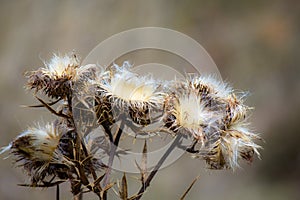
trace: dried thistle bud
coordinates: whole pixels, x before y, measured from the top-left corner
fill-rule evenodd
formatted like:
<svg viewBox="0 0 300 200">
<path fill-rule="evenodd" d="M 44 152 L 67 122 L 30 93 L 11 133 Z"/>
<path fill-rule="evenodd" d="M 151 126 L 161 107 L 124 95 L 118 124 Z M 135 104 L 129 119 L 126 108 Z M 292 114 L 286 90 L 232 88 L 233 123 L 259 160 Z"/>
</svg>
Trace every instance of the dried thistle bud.
<svg viewBox="0 0 300 200">
<path fill-rule="evenodd" d="M 244 124 L 235 124 L 225 131 L 221 131 L 220 137 L 214 144 L 206 156 L 204 157 L 210 167 L 210 168 L 217 169 L 229 168 L 234 169 L 239 166 L 238 161 L 242 159 L 248 162 L 252 162 L 255 154 L 260 156 L 258 151 L 261 147 L 253 142 L 253 141 L 261 138 L 255 134 L 250 132 Z"/>
<path fill-rule="evenodd" d="M 14 158 L 19 167 L 23 167 L 28 174 L 32 177 L 32 182 L 35 183 L 42 180 L 47 174 L 51 174 L 50 163 L 56 161 L 56 151 L 59 144 L 60 139 L 61 135 L 58 131 L 57 127 L 53 124 L 47 124 L 43 126 L 32 127 L 27 130 L 14 139 L 8 146 L 2 149 L 1 153 L 6 151 L 10 151 L 10 153 Z"/>
<path fill-rule="evenodd" d="M 248 114 L 249 107 L 243 104 L 242 98 L 238 98 L 234 93 L 230 93 L 226 98 L 224 98 L 226 106 L 225 109 L 225 114 L 220 127 L 219 133 L 219 137 L 213 144 L 208 154 L 205 158 L 210 167 L 216 169 L 229 168 L 234 169 L 239 166 L 238 161 L 243 159 L 250 163 L 253 159 L 255 154 L 260 157 L 260 155 L 258 151 L 261 147 L 253 142 L 261 137 L 249 131 L 247 127 L 246 118 Z"/>
<path fill-rule="evenodd" d="M 226 115 L 225 113 L 224 123 L 225 127 L 229 127 L 233 124 L 235 124 L 239 122 L 243 122 L 245 120 L 247 113 L 247 112 L 249 109 L 249 107 L 243 104 L 243 103 L 242 99 L 238 99 L 235 94 L 231 94 L 227 99 L 226 108 Z"/>
<path fill-rule="evenodd" d="M 210 98 L 219 99 L 227 99 L 233 91 L 233 89 L 227 84 L 214 78 L 211 76 L 194 76 L 189 79 L 188 82 L 190 86 L 191 87 L 198 92 L 202 99 L 203 98 L 204 99 L 210 97 Z"/>
<path fill-rule="evenodd" d="M 98 92 L 101 96 L 102 99 L 107 99 L 111 105 L 112 109 L 119 110 L 123 113 L 128 112 L 133 121 L 139 124 L 145 125 L 150 123 L 151 116 L 150 115 L 150 111 L 154 109 L 158 109 L 162 105 L 163 99 L 163 93 L 159 91 L 159 85 L 149 76 L 140 76 L 130 70 L 131 66 L 128 62 L 124 62 L 122 66 L 115 65 L 107 71 L 103 73 L 96 84 L 98 85 Z"/>
<path fill-rule="evenodd" d="M 72 56 L 68 56 L 66 55 L 62 57 L 55 54 L 54 55 L 50 61 L 49 63 L 45 63 L 45 65 L 46 67 L 41 69 L 44 74 L 49 76 L 51 79 L 55 79 L 64 78 L 71 80 L 71 79 L 75 79 L 77 74 L 76 69 L 77 68 L 79 67 L 79 61 L 78 57 L 74 54 Z"/>
<path fill-rule="evenodd" d="M 72 87 L 75 81 L 79 81 L 82 78 L 89 75 L 95 71 L 95 65 L 80 66 L 80 62 L 78 57 L 74 54 L 70 56 L 69 55 L 61 56 L 55 54 L 49 62 L 45 62 L 45 67 L 41 67 L 36 71 L 28 72 L 27 75 L 28 80 L 26 87 L 29 89 L 35 89 L 36 92 L 42 90 L 47 95 L 52 98 L 64 98 L 70 96 L 72 92 Z"/>
<path fill-rule="evenodd" d="M 191 135 L 197 140 L 204 144 L 206 139 L 206 135 L 205 132 L 215 126 L 215 122 L 221 118 L 216 113 L 209 108 L 206 99 L 201 98 L 201 95 L 193 88 L 189 85 L 184 82 L 177 84 L 173 92 L 173 93 L 166 97 L 164 106 L 165 110 L 165 114 L 164 119 L 167 127 L 176 132 L 181 133 L 186 133 Z"/>
<path fill-rule="evenodd" d="M 233 89 L 226 83 L 216 80 L 211 77 L 204 77 L 202 76 L 198 77 L 193 77 L 188 83 L 198 92 L 202 99 L 207 100 L 208 106 L 215 110 L 218 110 L 223 113 L 225 108 L 225 115 L 224 124 L 227 126 L 237 121 L 241 121 L 245 119 L 247 111 L 250 108 L 243 104 L 242 98 L 238 98 L 234 93 Z"/>
<path fill-rule="evenodd" d="M 259 139 L 257 135 L 248 131 L 246 124 L 246 119 L 248 108 L 243 102 L 242 98 L 238 98 L 233 92 L 233 89 L 226 84 L 215 80 L 211 77 L 196 76 L 185 80 L 187 81 L 175 84 L 173 91 L 165 100 L 165 113 L 164 120 L 165 124 L 169 129 L 178 134 L 187 133 L 193 136 L 196 141 L 201 142 L 201 146 L 199 150 L 195 150 L 193 145 L 193 152 L 199 152 L 200 157 L 205 159 L 210 168 L 215 169 L 220 169 L 229 168 L 234 169 L 239 166 L 238 161 L 242 159 L 251 162 L 255 154 L 259 156 L 258 150 L 260 146 L 254 143 L 254 140 Z"/>
</svg>

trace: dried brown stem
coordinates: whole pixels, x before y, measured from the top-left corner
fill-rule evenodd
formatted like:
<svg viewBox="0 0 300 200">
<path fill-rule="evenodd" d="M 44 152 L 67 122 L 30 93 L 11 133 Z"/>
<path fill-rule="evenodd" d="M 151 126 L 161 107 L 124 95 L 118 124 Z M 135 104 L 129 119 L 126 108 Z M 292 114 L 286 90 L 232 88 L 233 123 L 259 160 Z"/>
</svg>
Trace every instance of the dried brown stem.
<svg viewBox="0 0 300 200">
<path fill-rule="evenodd" d="M 105 175 L 103 183 L 103 187 L 106 187 L 108 185 L 111 172 L 112 168 L 113 161 L 116 154 L 116 151 L 118 147 L 121 136 L 123 131 L 124 125 L 124 121 L 121 121 L 121 123 L 118 129 L 115 139 L 111 143 L 111 147 L 110 152 L 109 159 L 106 172 Z M 107 199 L 107 191 L 105 191 L 103 195 L 104 199 L 104 200 Z M 109 134 L 108 132 L 107 134 Z"/>
<path fill-rule="evenodd" d="M 60 199 L 60 195 L 58 194 L 60 194 L 59 185 L 57 185 L 56 188 L 56 200 L 59 200 Z"/>
<path fill-rule="evenodd" d="M 70 119 L 71 123 L 74 127 L 74 130 L 76 134 L 76 139 L 75 144 L 73 148 L 75 153 L 74 155 L 75 161 L 75 165 L 77 169 L 79 178 L 81 183 L 86 186 L 89 190 L 89 191 L 93 191 L 99 198 L 100 199 L 102 199 L 100 194 L 101 188 L 98 182 L 97 184 L 96 181 L 98 178 L 94 168 L 91 162 L 90 156 L 84 142 L 83 141 L 81 136 L 78 132 L 75 125 L 75 121 L 73 117 L 72 106 L 72 97 L 68 97 L 67 99 L 69 112 L 71 116 L 69 119 Z M 85 163 L 88 163 L 89 167 L 89 169 L 93 177 L 95 186 L 94 184 L 92 187 L 85 173 L 84 168 Z M 80 194 L 73 198 L 77 198 L 82 199 L 82 193 L 81 191 L 77 191 L 75 192 Z M 82 161 L 80 157 L 81 152 L 81 150 L 84 154 L 84 158 Z M 80 188 L 79 186 L 77 190 L 81 190 L 81 186 Z"/>
</svg>

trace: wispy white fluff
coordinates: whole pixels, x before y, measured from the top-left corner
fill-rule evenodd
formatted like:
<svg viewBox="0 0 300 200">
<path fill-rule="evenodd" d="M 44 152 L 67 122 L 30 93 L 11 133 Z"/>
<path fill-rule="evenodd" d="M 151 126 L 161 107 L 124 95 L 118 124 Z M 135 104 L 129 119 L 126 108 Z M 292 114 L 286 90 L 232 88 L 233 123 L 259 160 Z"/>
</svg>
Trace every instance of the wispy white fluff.
<svg viewBox="0 0 300 200">
<path fill-rule="evenodd" d="M 124 62 L 124 64 L 120 67 L 114 63 L 114 69 L 109 73 L 104 74 L 102 78 L 103 80 L 100 87 L 105 95 L 116 99 L 115 103 L 121 107 L 122 107 L 127 103 L 134 107 L 142 107 L 146 104 L 156 106 L 162 103 L 163 99 L 161 93 L 157 91 L 158 86 L 155 81 L 151 76 L 139 76 L 138 74 L 134 73 L 130 70 L 131 66 L 128 62 Z"/>
<path fill-rule="evenodd" d="M 244 99 L 243 101 L 242 97 L 236 97 L 233 93 L 228 100 L 230 108 L 231 108 L 233 117 L 233 121 L 239 121 L 245 119 L 247 111 L 254 108 L 249 107 L 244 104 L 243 103 Z"/>
<path fill-rule="evenodd" d="M 69 55 L 62 56 L 55 54 L 54 54 L 50 61 L 51 62 L 45 62 L 45 68 L 43 68 L 43 72 L 49 74 L 50 76 L 61 77 L 65 75 L 69 75 L 71 69 L 67 69 L 69 68 L 73 68 L 74 69 L 79 66 L 79 61 L 77 57 L 75 56 L 67 56 Z"/>
<path fill-rule="evenodd" d="M 210 93 L 216 97 L 222 98 L 224 99 L 228 98 L 233 91 L 233 89 L 226 83 L 221 80 L 218 80 L 212 76 L 201 76 L 197 77 L 193 77 L 191 80 L 192 85 L 201 85 L 206 86 L 210 89 Z"/>
<path fill-rule="evenodd" d="M 54 125 L 52 124 L 45 124 L 47 125 L 43 126 L 32 127 L 22 133 L 14 139 L 12 143 L 11 143 L 0 152 L 2 153 L 9 150 L 10 150 L 14 148 L 17 150 L 21 150 L 29 154 L 32 161 L 51 161 L 53 157 L 53 154 L 59 143 L 60 136 L 57 131 Z M 21 141 L 25 139 L 28 140 L 28 144 L 20 142 Z M 14 145 L 14 144 L 18 144 L 19 145 Z"/>
<path fill-rule="evenodd" d="M 204 104 L 202 103 L 200 98 L 193 93 L 190 93 L 192 94 L 182 96 L 180 97 L 175 105 L 174 109 L 174 113 L 179 124 L 184 127 L 189 128 L 196 128 L 200 126 L 202 124 L 207 124 L 209 119 L 210 119 L 212 114 L 206 110 Z"/>
<path fill-rule="evenodd" d="M 168 102 L 171 105 L 166 105 L 167 109 L 172 109 L 166 112 L 175 116 L 175 120 L 171 126 L 180 131 L 186 132 L 192 135 L 197 139 L 204 143 L 204 136 L 203 127 L 214 126 L 215 122 L 221 117 L 214 114 L 215 113 L 206 109 L 205 104 L 200 97 L 193 92 L 187 92 L 183 94 L 179 94 L 175 97 L 170 97 L 174 99 Z"/>
<path fill-rule="evenodd" d="M 254 153 L 258 155 L 259 158 L 260 154 L 258 150 L 262 147 L 254 143 L 254 139 L 255 140 L 260 138 L 255 134 L 249 131 L 245 124 L 237 123 L 239 124 L 234 124 L 229 130 L 225 131 L 226 135 L 225 136 L 221 138 L 221 147 L 223 154 L 224 158 L 229 164 L 232 169 L 234 169 L 239 166 L 238 162 L 242 157 L 243 154 L 247 154 L 250 153 L 253 149 Z"/>
</svg>

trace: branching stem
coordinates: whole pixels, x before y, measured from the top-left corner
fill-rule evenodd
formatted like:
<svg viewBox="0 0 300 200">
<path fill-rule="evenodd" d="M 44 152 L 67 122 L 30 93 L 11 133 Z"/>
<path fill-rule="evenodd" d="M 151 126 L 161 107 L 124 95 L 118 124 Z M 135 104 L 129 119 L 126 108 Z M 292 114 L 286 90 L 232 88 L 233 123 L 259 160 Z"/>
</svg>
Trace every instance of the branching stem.
<svg viewBox="0 0 300 200">
<path fill-rule="evenodd" d="M 104 189 L 106 185 L 109 184 L 109 180 L 112 168 L 114 158 L 116 154 L 116 153 L 119 143 L 123 130 L 124 126 L 124 121 L 121 121 L 121 123 L 119 127 L 115 138 L 111 144 L 111 148 L 110 152 L 109 159 L 106 172 L 103 183 L 103 187 Z M 104 199 L 108 198 L 107 197 L 107 191 L 105 191 L 104 194 Z"/>
</svg>

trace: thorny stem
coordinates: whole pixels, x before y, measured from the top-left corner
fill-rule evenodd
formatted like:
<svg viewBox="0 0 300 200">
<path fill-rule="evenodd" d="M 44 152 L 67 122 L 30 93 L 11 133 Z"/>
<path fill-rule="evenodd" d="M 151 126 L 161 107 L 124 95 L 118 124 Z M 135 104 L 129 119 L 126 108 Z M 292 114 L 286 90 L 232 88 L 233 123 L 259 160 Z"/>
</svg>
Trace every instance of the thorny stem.
<svg viewBox="0 0 300 200">
<path fill-rule="evenodd" d="M 38 101 L 40 101 L 43 105 L 43 106 L 51 112 L 51 113 L 60 117 L 67 118 L 69 118 L 69 116 L 64 114 L 60 112 L 56 112 L 53 108 L 41 99 L 39 97 L 35 96 L 36 99 L 37 97 Z"/>
<path fill-rule="evenodd" d="M 177 136 L 171 145 L 164 154 L 158 162 L 157 164 L 151 172 L 145 181 L 142 185 L 142 186 L 139 191 L 134 200 L 139 200 L 142 196 L 146 190 L 150 185 L 150 183 L 162 165 L 169 155 L 174 149 L 178 144 L 182 136 L 178 135 L 180 136 Z"/>
<path fill-rule="evenodd" d="M 71 115 L 70 118 L 72 125 L 73 123 L 75 134 L 76 132 L 77 138 L 76 136 L 75 151 L 76 155 L 75 156 L 75 160 L 79 161 L 80 159 L 80 155 L 81 147 L 85 156 L 85 157 L 89 157 L 88 152 L 84 143 L 79 133 L 77 132 L 74 119 L 72 109 L 73 111 L 72 104 L 72 97 L 70 96 L 68 96 L 67 100 L 68 104 L 68 108 Z M 92 161 L 89 161 L 90 165 L 89 169 L 93 177 L 94 181 L 98 178 L 96 173 L 91 162 Z M 79 175 L 81 180 L 81 182 L 85 183 L 84 185 L 90 184 L 85 174 L 81 174 L 84 176 Z M 83 195 L 81 191 L 78 195 L 73 198 L 80 198 L 77 200 L 81 200 Z M 82 172 L 82 166 L 78 166 L 80 172 L 81 170 Z M 100 189 L 100 185 L 98 183 L 98 189 Z M 96 195 L 100 196 L 99 194 Z M 84 173 L 83 171 L 82 173 Z"/>
<path fill-rule="evenodd" d="M 112 167 L 113 162 L 116 151 L 118 147 L 119 142 L 123 131 L 124 125 L 124 121 L 122 120 L 117 132 L 116 136 L 113 142 L 111 142 L 111 148 L 110 152 L 109 159 L 106 172 L 103 183 L 103 187 L 105 187 L 109 182 L 109 178 L 111 173 Z M 107 191 L 105 191 L 104 194 L 104 199 L 108 198 L 107 197 Z"/>
</svg>

